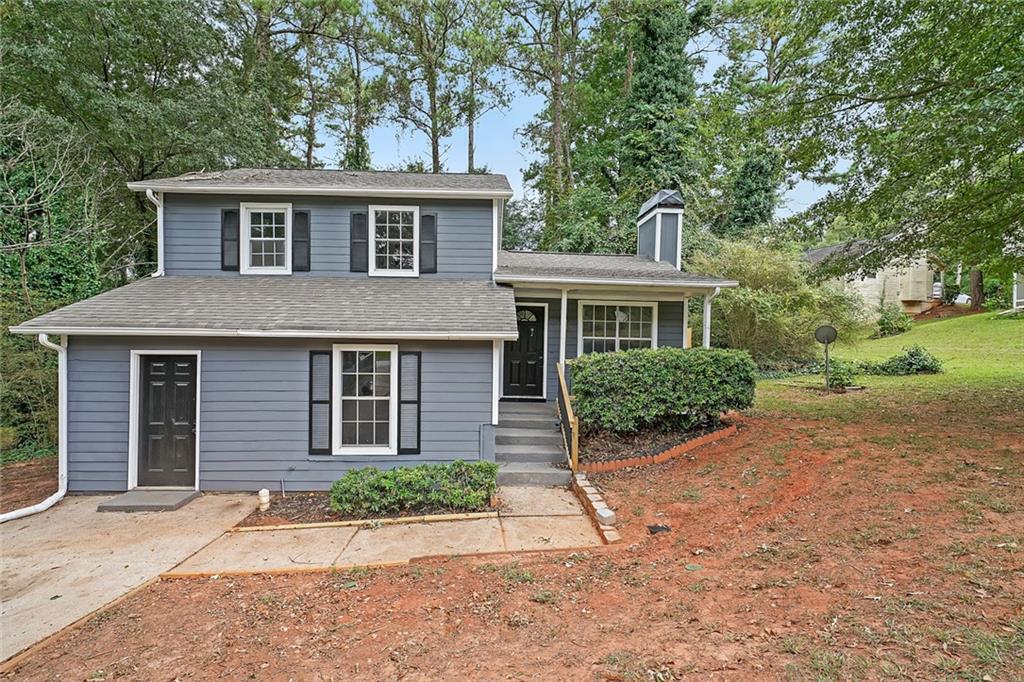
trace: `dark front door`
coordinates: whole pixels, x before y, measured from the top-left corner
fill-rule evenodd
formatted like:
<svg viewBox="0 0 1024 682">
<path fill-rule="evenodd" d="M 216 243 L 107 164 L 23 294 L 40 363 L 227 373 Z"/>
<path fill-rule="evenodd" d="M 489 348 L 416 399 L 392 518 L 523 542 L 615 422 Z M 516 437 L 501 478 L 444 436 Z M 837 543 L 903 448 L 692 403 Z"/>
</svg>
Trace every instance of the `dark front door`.
<svg viewBox="0 0 1024 682">
<path fill-rule="evenodd" d="M 138 486 L 194 486 L 196 469 L 196 357 L 188 355 L 142 355 L 141 360 L 140 440 L 139 447 Z"/>
<path fill-rule="evenodd" d="M 518 340 L 505 342 L 504 353 L 504 380 L 503 395 L 510 397 L 541 397 L 543 393 L 544 343 L 544 307 L 517 307 Z"/>
</svg>

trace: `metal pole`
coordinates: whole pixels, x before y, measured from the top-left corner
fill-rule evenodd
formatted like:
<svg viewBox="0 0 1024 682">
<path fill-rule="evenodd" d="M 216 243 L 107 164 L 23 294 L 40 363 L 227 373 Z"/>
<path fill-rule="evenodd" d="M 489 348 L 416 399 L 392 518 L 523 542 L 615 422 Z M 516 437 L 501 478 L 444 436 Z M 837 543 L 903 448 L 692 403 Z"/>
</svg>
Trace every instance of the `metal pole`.
<svg viewBox="0 0 1024 682">
<path fill-rule="evenodd" d="M 829 345 L 827 342 L 825 345 L 825 355 L 826 365 L 825 372 L 826 386 L 826 390 L 829 391 L 830 389 L 830 366 L 829 349 Z"/>
</svg>

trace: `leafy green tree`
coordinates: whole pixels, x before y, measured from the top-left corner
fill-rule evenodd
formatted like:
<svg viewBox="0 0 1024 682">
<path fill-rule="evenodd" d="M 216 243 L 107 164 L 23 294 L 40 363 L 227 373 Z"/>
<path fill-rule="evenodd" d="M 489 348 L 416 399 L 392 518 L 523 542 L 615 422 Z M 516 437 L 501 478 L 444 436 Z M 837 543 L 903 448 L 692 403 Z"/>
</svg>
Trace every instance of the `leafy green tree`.
<svg viewBox="0 0 1024 682">
<path fill-rule="evenodd" d="M 506 203 L 502 231 L 502 249 L 509 250 L 532 250 L 537 248 L 542 227 L 540 212 L 536 201 L 528 199 L 513 199 Z"/>
<path fill-rule="evenodd" d="M 465 29 L 467 10 L 465 4 L 454 0 L 377 0 L 381 39 L 389 60 L 386 66 L 393 100 L 387 112 L 390 118 L 403 127 L 415 130 L 426 136 L 430 147 L 431 171 L 439 174 L 442 170 L 442 140 L 451 135 L 459 119 L 459 70 L 456 41 Z"/>
<path fill-rule="evenodd" d="M 513 33 L 506 23 L 504 13 L 498 0 L 476 0 L 467 4 L 468 12 L 464 29 L 458 37 L 459 58 L 464 86 L 459 107 L 467 134 L 467 173 L 478 172 L 475 160 L 477 121 L 490 110 L 507 107 L 511 97 L 504 70 L 498 68 L 505 60 L 512 43 Z"/>
<path fill-rule="evenodd" d="M 748 233 L 755 228 L 769 222 L 773 217 L 778 202 L 781 170 L 781 160 L 775 149 L 755 148 L 750 151 L 732 180 L 730 196 L 731 206 L 723 222 L 712 231 L 719 236 L 735 238 Z"/>
<path fill-rule="evenodd" d="M 795 163 L 809 176 L 830 174 L 838 187 L 801 218 L 820 234 L 840 215 L 870 244 L 856 259 L 834 262 L 834 271 L 871 272 L 890 262 L 908 261 L 931 251 L 968 266 L 998 267 L 1001 261 L 1024 267 L 1024 254 L 1014 253 L 1013 244 L 1024 243 L 1024 102 L 1024 16 L 1018 3 L 994 2 L 881 3 L 869 0 L 839 3 L 817 0 L 803 4 L 808 24 L 820 27 L 824 45 L 810 73 L 786 98 L 787 129 Z M 840 160 L 849 164 L 846 170 L 834 172 Z"/>
</svg>

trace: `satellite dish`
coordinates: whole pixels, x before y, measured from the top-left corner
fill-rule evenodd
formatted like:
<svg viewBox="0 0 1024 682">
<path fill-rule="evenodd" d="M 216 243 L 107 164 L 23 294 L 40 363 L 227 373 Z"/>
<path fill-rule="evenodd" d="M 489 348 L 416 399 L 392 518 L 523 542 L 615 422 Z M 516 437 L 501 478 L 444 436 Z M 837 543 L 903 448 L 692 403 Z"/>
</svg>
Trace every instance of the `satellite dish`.
<svg viewBox="0 0 1024 682">
<path fill-rule="evenodd" d="M 827 345 L 834 342 L 837 338 L 837 331 L 832 325 L 823 325 L 816 329 L 815 334 L 815 338 L 819 343 Z"/>
</svg>

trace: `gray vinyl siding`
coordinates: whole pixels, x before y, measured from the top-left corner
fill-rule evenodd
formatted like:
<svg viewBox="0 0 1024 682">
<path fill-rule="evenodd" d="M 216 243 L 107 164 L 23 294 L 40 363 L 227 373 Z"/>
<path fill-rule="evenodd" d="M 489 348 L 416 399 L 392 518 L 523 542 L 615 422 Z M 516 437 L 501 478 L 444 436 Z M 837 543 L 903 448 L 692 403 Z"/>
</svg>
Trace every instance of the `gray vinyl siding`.
<svg viewBox="0 0 1024 682">
<path fill-rule="evenodd" d="M 560 320 L 561 300 L 557 298 L 547 299 L 524 296 L 516 299 L 516 303 L 548 303 L 546 372 L 547 400 L 555 400 L 557 396 L 558 384 L 556 364 L 559 360 L 560 342 Z M 660 301 L 658 305 L 658 346 L 683 347 L 682 312 L 683 308 L 682 302 Z M 569 298 L 567 302 L 566 339 L 566 359 L 572 359 L 578 356 L 578 299 Z M 623 300 L 624 305 L 630 303 Z"/>
<path fill-rule="evenodd" d="M 654 215 L 638 227 L 638 238 L 637 255 L 652 259 L 656 259 L 656 217 Z"/>
<path fill-rule="evenodd" d="M 331 340 L 207 339 L 166 339 L 74 337 L 69 341 L 69 489 L 78 492 L 115 491 L 127 488 L 130 350 L 201 350 L 200 431 L 200 489 L 209 491 L 279 489 L 283 480 L 287 490 L 326 490 L 346 469 L 372 465 L 388 468 L 399 465 L 480 459 L 483 441 L 485 457 L 494 453 L 487 451 L 487 430 L 480 427 L 491 422 L 492 376 L 492 351 L 490 342 L 398 342 L 399 349 L 422 351 L 421 416 L 421 455 L 367 456 L 310 455 L 308 451 L 309 350 L 330 350 Z"/>
<path fill-rule="evenodd" d="M 663 214 L 661 228 L 661 248 L 659 260 L 666 262 L 676 268 L 679 253 L 678 234 L 678 215 L 674 214 Z"/>
<path fill-rule="evenodd" d="M 350 216 L 353 211 L 366 210 L 369 205 L 417 205 L 421 213 L 436 213 L 438 237 L 438 272 L 422 277 L 465 278 L 490 278 L 493 270 L 493 208 L 490 200 L 409 200 L 332 197 L 285 196 L 278 197 L 164 194 L 164 222 L 165 271 L 169 275 L 209 275 L 242 276 L 237 272 L 221 271 L 221 209 L 238 207 L 241 202 L 291 203 L 293 209 L 310 211 L 311 259 L 309 272 L 295 272 L 294 276 L 339 276 L 368 277 L 367 273 L 350 273 Z"/>
</svg>

